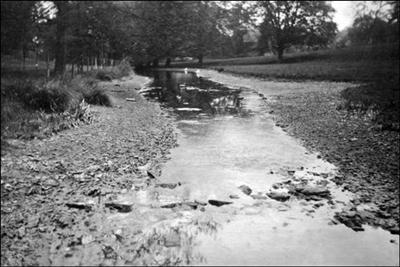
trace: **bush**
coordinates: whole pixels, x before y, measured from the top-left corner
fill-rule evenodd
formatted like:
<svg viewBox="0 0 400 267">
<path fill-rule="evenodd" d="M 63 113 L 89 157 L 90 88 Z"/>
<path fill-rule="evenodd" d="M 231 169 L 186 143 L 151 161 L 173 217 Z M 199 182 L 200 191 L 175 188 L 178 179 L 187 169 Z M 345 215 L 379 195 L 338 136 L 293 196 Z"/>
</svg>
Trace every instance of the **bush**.
<svg viewBox="0 0 400 267">
<path fill-rule="evenodd" d="M 88 93 L 84 94 L 84 98 L 87 103 L 95 105 L 110 106 L 112 106 L 111 100 L 109 96 L 104 92 L 106 91 L 97 88 Z"/>
<path fill-rule="evenodd" d="M 83 123 L 90 123 L 92 119 L 88 104 L 111 106 L 111 100 L 104 90 L 98 89 L 97 82 L 93 77 L 77 76 L 71 80 L 63 80 L 55 79 L 47 82 L 43 81 L 22 80 L 16 79 L 2 79 L 1 90 L 1 137 L 14 138 L 23 138 L 44 137 L 62 130 L 70 128 Z"/>
<path fill-rule="evenodd" d="M 96 71 L 94 77 L 99 80 L 104 81 L 110 81 L 114 79 L 118 79 L 131 74 L 132 70 L 131 66 L 128 59 L 123 59 L 119 64 L 110 71 L 100 70 Z"/>
<path fill-rule="evenodd" d="M 103 70 L 99 70 L 96 74 L 96 78 L 102 81 L 111 81 L 114 77 L 113 78 L 114 74 L 113 72 L 108 72 Z"/>
<path fill-rule="evenodd" d="M 385 82 L 381 81 L 380 83 L 373 83 L 353 88 L 346 89 L 341 92 L 341 96 L 343 99 L 343 103 L 337 108 L 344 109 L 352 113 L 359 113 L 368 117 L 374 122 L 383 130 L 387 130 L 400 131 L 400 104 L 398 83 Z"/>
</svg>

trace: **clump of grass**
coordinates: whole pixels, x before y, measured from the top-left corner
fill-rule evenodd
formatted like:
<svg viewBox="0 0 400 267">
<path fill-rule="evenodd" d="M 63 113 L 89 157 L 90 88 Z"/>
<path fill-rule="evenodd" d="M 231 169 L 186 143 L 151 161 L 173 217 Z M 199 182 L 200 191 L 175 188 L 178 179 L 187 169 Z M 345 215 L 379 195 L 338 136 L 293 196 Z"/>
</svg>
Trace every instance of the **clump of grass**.
<svg viewBox="0 0 400 267">
<path fill-rule="evenodd" d="M 110 81 L 115 78 L 115 75 L 114 77 L 113 72 L 103 71 L 105 70 L 100 70 L 96 73 L 95 77 L 100 80 L 103 81 Z"/>
<path fill-rule="evenodd" d="M 343 109 L 348 111 L 351 113 L 357 113 L 369 117 L 372 121 L 376 123 L 381 130 L 385 130 L 400 131 L 400 103 L 398 83 L 380 81 L 382 82 L 378 82 L 360 86 L 355 88 L 349 88 L 342 91 L 341 94 L 343 101 L 338 107 L 338 109 Z"/>
<path fill-rule="evenodd" d="M 104 90 L 102 90 L 98 87 L 97 82 L 94 78 L 85 76 L 77 76 L 71 80 L 65 80 L 55 79 L 47 82 L 42 80 L 14 80 L 2 81 L 1 92 L 1 138 L 21 138 L 28 139 L 36 137 L 41 138 L 78 125 L 84 123 L 89 123 L 93 120 L 88 104 L 111 106 L 111 100 Z"/>
<path fill-rule="evenodd" d="M 84 98 L 87 103 L 97 105 L 108 106 L 112 106 L 112 103 L 110 97 L 106 94 L 104 90 L 103 90 L 96 88 L 88 93 L 84 94 Z"/>
</svg>

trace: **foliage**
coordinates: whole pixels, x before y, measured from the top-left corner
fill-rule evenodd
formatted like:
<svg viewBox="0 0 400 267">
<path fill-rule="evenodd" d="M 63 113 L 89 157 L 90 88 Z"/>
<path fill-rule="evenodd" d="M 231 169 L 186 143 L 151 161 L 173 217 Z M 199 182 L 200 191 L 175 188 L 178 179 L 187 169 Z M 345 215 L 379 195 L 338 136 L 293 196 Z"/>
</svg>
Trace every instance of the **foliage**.
<svg viewBox="0 0 400 267">
<path fill-rule="evenodd" d="M 104 90 L 98 89 L 96 89 L 92 91 L 91 90 L 88 94 L 84 94 L 84 99 L 85 99 L 87 103 L 97 105 L 108 106 L 112 106 L 112 104 L 110 98 L 106 93 Z"/>
<path fill-rule="evenodd" d="M 44 137 L 62 130 L 77 126 L 81 123 L 90 123 L 93 116 L 90 111 L 88 104 L 111 106 L 111 100 L 107 94 L 97 86 L 97 81 L 90 77 L 78 76 L 71 80 L 66 80 L 54 79 L 49 81 L 39 80 L 20 79 L 8 80 L 2 78 L 1 99 L 1 113 L 2 137 L 19 137 L 23 138 Z"/>
<path fill-rule="evenodd" d="M 29 47 L 32 43 L 32 10 L 35 2 L 29 1 L 1 1 L 1 54 L 8 54 L 17 49 L 22 49 L 25 55 Z"/>
<path fill-rule="evenodd" d="M 336 33 L 336 25 L 332 20 L 332 13 L 334 10 L 330 5 L 324 1 L 260 1 L 259 7 L 264 18 L 264 20 L 260 27 L 262 35 L 261 41 L 270 40 L 273 50 L 277 52 L 279 59 L 282 59 L 284 50 L 291 45 L 304 44 L 311 46 L 317 45 L 320 46 L 326 46 L 332 40 Z"/>
<path fill-rule="evenodd" d="M 386 43 L 398 41 L 399 29 L 399 22 L 398 18 L 399 14 L 399 5 L 398 1 L 373 1 L 368 6 L 363 2 L 358 3 L 358 14 L 351 27 L 348 31 L 348 37 L 352 44 L 373 44 Z"/>
</svg>

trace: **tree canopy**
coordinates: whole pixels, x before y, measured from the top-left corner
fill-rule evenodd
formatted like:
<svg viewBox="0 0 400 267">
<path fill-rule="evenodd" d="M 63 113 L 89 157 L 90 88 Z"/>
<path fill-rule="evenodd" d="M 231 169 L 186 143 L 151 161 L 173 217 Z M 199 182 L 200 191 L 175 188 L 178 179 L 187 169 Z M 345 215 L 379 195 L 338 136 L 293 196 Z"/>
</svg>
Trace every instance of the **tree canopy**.
<svg viewBox="0 0 400 267">
<path fill-rule="evenodd" d="M 261 40 L 270 40 L 273 50 L 277 52 L 279 59 L 282 59 L 283 55 L 285 49 L 292 45 L 314 45 L 325 46 L 335 36 L 337 29 L 336 23 L 332 22 L 332 14 L 334 11 L 330 4 L 324 1 L 261 1 L 257 4 L 263 17 L 263 21 L 260 27 L 262 36 Z"/>
<path fill-rule="evenodd" d="M 24 55 L 29 50 L 35 50 L 40 58 L 55 59 L 55 72 L 64 73 L 66 63 L 81 68 L 85 66 L 107 65 L 126 57 L 130 58 L 132 63 L 139 66 L 152 64 L 156 66 L 160 60 L 187 56 L 196 57 L 201 64 L 204 56 L 237 56 L 244 55 L 249 51 L 249 47 L 245 42 L 245 37 L 250 31 L 260 31 L 258 41 L 260 50 L 274 50 L 282 60 L 284 51 L 291 46 L 324 47 L 333 39 L 337 31 L 336 25 L 332 20 L 333 9 L 328 1 L 262 1 L 256 2 L 234 1 L 68 1 L 1 1 L 1 25 L 2 55 L 18 50 Z M 391 6 L 385 10 L 381 8 L 370 10 L 360 8 L 361 12 L 349 33 L 354 42 L 389 40 L 388 36 L 395 36 L 398 31 L 398 1 L 375 1 L 378 7 Z M 255 23 L 257 16 L 262 19 L 260 25 Z"/>
</svg>

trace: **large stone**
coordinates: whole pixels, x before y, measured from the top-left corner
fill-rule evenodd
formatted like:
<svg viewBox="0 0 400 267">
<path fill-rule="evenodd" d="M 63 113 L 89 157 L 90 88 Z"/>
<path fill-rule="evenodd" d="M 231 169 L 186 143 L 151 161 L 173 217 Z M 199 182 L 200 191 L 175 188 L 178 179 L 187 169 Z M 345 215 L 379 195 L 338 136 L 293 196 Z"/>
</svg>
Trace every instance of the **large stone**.
<svg viewBox="0 0 400 267">
<path fill-rule="evenodd" d="M 209 202 L 208 200 L 209 204 L 219 207 L 225 205 L 232 204 L 233 202 L 224 201 L 216 200 L 209 200 Z"/>
<path fill-rule="evenodd" d="M 181 185 L 181 183 L 179 182 L 177 183 L 164 183 L 156 184 L 156 187 L 158 187 L 172 189 L 176 188 L 176 187 Z"/>
<path fill-rule="evenodd" d="M 313 200 L 320 200 L 320 198 L 326 198 L 330 197 L 330 192 L 326 187 L 322 186 L 301 185 L 299 185 L 294 186 L 289 192 L 289 193 L 296 195 L 302 195 Z"/>
<path fill-rule="evenodd" d="M 251 188 L 245 185 L 241 185 L 240 187 L 239 185 L 239 188 L 244 194 L 249 195 L 253 192 L 252 191 Z"/>
<path fill-rule="evenodd" d="M 362 228 L 363 220 L 360 215 L 353 211 L 350 211 L 346 212 L 336 213 L 334 217 L 336 220 L 344 224 L 355 231 L 364 231 L 364 230 L 363 226 Z"/>
<path fill-rule="evenodd" d="M 129 203 L 125 203 L 111 202 L 107 202 L 109 203 L 105 203 L 105 207 L 106 207 L 118 210 L 120 212 L 131 212 L 133 204 Z"/>
<path fill-rule="evenodd" d="M 71 203 L 66 203 L 66 206 L 70 208 L 83 209 L 87 211 L 91 211 L 93 208 L 93 202 L 69 202 Z"/>
<path fill-rule="evenodd" d="M 202 204 L 200 204 L 196 202 L 192 202 L 186 201 L 188 202 L 182 202 L 172 203 L 159 206 L 162 208 L 168 208 L 172 209 L 173 208 L 183 208 L 197 209 L 197 207 Z"/>
<path fill-rule="evenodd" d="M 268 197 L 269 197 L 275 200 L 283 202 L 288 200 L 290 197 L 290 195 L 289 194 L 284 192 L 273 191 L 268 193 L 267 192 Z"/>
</svg>

